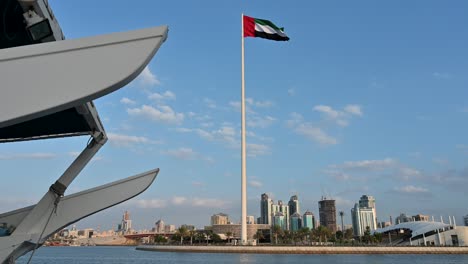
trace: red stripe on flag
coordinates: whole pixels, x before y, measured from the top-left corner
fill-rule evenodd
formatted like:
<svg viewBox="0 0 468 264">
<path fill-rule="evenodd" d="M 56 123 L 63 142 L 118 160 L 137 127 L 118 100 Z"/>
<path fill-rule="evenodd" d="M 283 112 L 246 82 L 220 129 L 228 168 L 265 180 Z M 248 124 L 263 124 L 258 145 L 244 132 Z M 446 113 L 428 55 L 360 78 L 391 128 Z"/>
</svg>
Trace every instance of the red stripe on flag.
<svg viewBox="0 0 468 264">
<path fill-rule="evenodd" d="M 255 19 L 251 17 L 245 16 L 243 16 L 244 32 L 244 37 L 255 37 Z"/>
</svg>

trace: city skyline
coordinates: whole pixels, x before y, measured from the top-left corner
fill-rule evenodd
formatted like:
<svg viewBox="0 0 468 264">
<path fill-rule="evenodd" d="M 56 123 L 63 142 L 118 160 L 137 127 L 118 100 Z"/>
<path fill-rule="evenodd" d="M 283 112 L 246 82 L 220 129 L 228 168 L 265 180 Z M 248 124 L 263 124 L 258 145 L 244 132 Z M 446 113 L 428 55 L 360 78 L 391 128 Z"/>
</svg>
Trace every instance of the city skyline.
<svg viewBox="0 0 468 264">
<path fill-rule="evenodd" d="M 81 1 L 77 3 L 49 0 L 67 39 L 167 24 L 170 29 L 168 39 L 156 57 L 136 80 L 121 90 L 95 102 L 109 137 L 109 142 L 66 192 L 72 193 L 125 177 L 150 168 L 160 167 L 161 171 L 154 183 L 145 193 L 119 206 L 104 211 L 81 221 L 76 225 L 110 227 L 119 223 L 123 210 L 132 212 L 133 226 L 137 229 L 149 226 L 159 219 L 178 225 L 191 223 L 203 228 L 213 213 L 224 212 L 235 222 L 240 221 L 240 13 L 272 20 L 284 27 L 291 40 L 284 44 L 246 38 L 247 145 L 248 215 L 259 216 L 259 194 L 267 192 L 276 202 L 298 194 L 301 200 L 301 215 L 309 209 L 318 219 L 318 202 L 323 195 L 336 200 L 336 212 L 345 211 L 345 224 L 351 224 L 350 210 L 362 194 L 369 193 L 376 197 L 379 222 L 403 213 L 441 216 L 455 215 L 460 225 L 468 211 L 464 203 L 468 184 L 468 133 L 467 74 L 468 18 L 465 13 L 468 3 L 457 1 L 446 3 L 427 1 L 380 3 L 361 1 L 337 5 L 333 3 L 244 1 L 232 2 L 205 1 L 200 3 L 143 1 L 138 5 L 130 5 L 125 1 Z M 88 137 L 0 144 L 0 165 L 13 186 L 23 187 L 3 189 L 0 212 L 35 203 L 85 145 Z"/>
</svg>

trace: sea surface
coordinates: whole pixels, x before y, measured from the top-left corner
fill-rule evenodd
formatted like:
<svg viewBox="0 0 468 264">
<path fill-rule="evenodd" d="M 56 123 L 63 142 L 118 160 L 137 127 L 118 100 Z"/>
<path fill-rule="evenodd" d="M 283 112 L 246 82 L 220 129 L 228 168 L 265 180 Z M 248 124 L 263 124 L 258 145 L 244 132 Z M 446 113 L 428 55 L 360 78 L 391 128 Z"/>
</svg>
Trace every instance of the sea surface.
<svg viewBox="0 0 468 264">
<path fill-rule="evenodd" d="M 286 255 L 250 254 L 224 254 L 196 253 L 182 253 L 138 251 L 133 247 L 42 247 L 37 250 L 32 259 L 31 264 L 60 264 L 64 263 L 69 264 L 114 264 L 133 263 L 137 264 L 158 263 L 166 263 L 170 264 L 181 263 L 210 264 L 229 263 L 265 263 L 272 264 L 276 263 L 280 264 L 299 263 L 324 263 L 328 264 L 339 263 L 346 263 L 350 264 L 365 263 L 388 264 L 392 263 L 403 264 L 413 264 L 417 263 L 432 264 L 441 264 L 468 263 L 468 255 Z M 29 254 L 20 258 L 17 262 L 19 264 L 26 264 L 29 258 Z"/>
</svg>

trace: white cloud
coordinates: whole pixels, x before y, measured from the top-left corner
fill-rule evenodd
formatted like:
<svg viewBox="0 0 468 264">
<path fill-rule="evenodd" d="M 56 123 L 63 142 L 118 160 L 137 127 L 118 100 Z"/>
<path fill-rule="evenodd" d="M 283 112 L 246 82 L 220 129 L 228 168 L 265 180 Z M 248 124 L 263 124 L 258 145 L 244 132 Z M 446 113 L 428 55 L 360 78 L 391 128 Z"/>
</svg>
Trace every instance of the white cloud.
<svg viewBox="0 0 468 264">
<path fill-rule="evenodd" d="M 358 105 L 348 105 L 346 106 L 345 106 L 344 110 L 348 113 L 359 116 L 362 116 L 363 114 L 360 106 Z"/>
<path fill-rule="evenodd" d="M 26 153 L 6 154 L 0 154 L 0 160 L 9 160 L 28 159 L 51 159 L 56 158 L 57 155 L 52 153 L 47 153 L 38 152 L 34 153 Z"/>
<path fill-rule="evenodd" d="M 256 106 L 256 107 L 263 108 L 268 108 L 274 106 L 274 103 L 273 102 L 268 100 L 262 101 L 253 101 L 252 99 L 251 104 L 252 104 Z"/>
<path fill-rule="evenodd" d="M 425 188 L 413 186 L 414 185 L 406 185 L 408 186 L 396 187 L 393 190 L 396 192 L 409 194 L 420 193 L 429 193 L 429 190 Z"/>
<path fill-rule="evenodd" d="M 400 170 L 401 174 L 403 178 L 403 179 L 408 180 L 411 178 L 419 177 L 423 175 L 422 174 L 419 170 L 407 167 L 404 167 L 400 168 Z"/>
<path fill-rule="evenodd" d="M 143 86 L 149 86 L 160 85 L 160 82 L 155 75 L 151 72 L 148 66 L 147 65 L 144 69 L 136 79 L 139 84 Z"/>
<path fill-rule="evenodd" d="M 303 122 L 304 119 L 302 115 L 298 113 L 294 112 L 293 111 L 290 115 L 290 119 L 286 122 L 288 127 L 294 127 L 299 124 Z"/>
<path fill-rule="evenodd" d="M 187 160 L 191 160 L 196 159 L 199 154 L 194 151 L 190 148 L 180 148 L 178 149 L 174 149 L 165 151 L 164 154 L 174 157 L 178 159 Z"/>
<path fill-rule="evenodd" d="M 249 186 L 256 188 L 259 188 L 263 186 L 263 183 L 259 181 L 254 180 L 250 180 L 252 181 L 249 181 Z"/>
<path fill-rule="evenodd" d="M 319 128 L 306 123 L 307 124 L 302 124 L 298 125 L 295 129 L 295 132 L 308 138 L 311 140 L 323 145 L 334 145 L 338 143 L 337 139 L 334 138 L 326 134 L 326 132 Z"/>
<path fill-rule="evenodd" d="M 153 141 L 145 137 L 139 136 L 135 136 L 127 135 L 112 133 L 108 133 L 107 135 L 109 139 L 109 141 L 112 145 L 122 147 L 127 147 L 136 144 L 156 144 L 161 142 L 159 142 Z"/>
<path fill-rule="evenodd" d="M 229 203 L 229 202 L 222 200 L 218 199 L 206 198 L 198 198 L 196 197 L 191 200 L 191 205 L 195 207 L 199 207 L 216 208 L 225 208 Z"/>
<path fill-rule="evenodd" d="M 313 108 L 314 110 L 322 113 L 329 117 L 329 118 L 334 119 L 338 118 L 341 115 L 339 111 L 334 110 L 332 107 L 324 105 L 318 105 Z"/>
<path fill-rule="evenodd" d="M 141 208 L 147 209 L 164 208 L 167 206 L 167 201 L 160 199 L 138 199 L 140 200 L 130 201 L 130 204 L 134 204 L 136 207 Z"/>
<path fill-rule="evenodd" d="M 167 123 L 172 124 L 181 124 L 184 119 L 184 114 L 175 112 L 173 109 L 168 106 L 158 106 L 158 109 L 148 105 L 144 105 L 139 108 L 135 108 L 127 109 L 128 114 L 131 116 L 136 116 L 146 118 L 152 121 Z"/>
<path fill-rule="evenodd" d="M 347 161 L 343 163 L 345 164 L 339 165 L 333 165 L 330 167 L 335 168 L 348 169 L 369 170 L 373 171 L 378 170 L 380 170 L 392 167 L 394 167 L 397 165 L 397 161 L 393 159 L 389 158 L 385 158 L 387 159 L 377 160 L 371 160 L 351 161 Z"/>
<path fill-rule="evenodd" d="M 198 198 L 200 197 L 189 198 L 182 196 L 175 196 L 171 198 L 171 202 L 173 205 L 182 206 L 200 207 L 213 208 L 225 208 L 228 204 L 229 206 L 230 202 L 218 199 L 210 198 Z"/>
<path fill-rule="evenodd" d="M 264 128 L 268 127 L 276 121 L 276 120 L 274 117 L 268 116 L 263 117 L 256 115 L 252 116 L 248 116 L 247 119 L 247 126 L 252 127 L 257 127 Z"/>
<path fill-rule="evenodd" d="M 187 198 L 180 196 L 173 196 L 171 200 L 172 204 L 177 205 L 181 205 L 186 203 L 187 202 Z"/>
<path fill-rule="evenodd" d="M 123 104 L 128 105 L 133 105 L 137 103 L 135 101 L 128 98 L 126 97 L 124 97 L 119 101 Z"/>
<path fill-rule="evenodd" d="M 247 156 L 254 157 L 271 154 L 271 150 L 270 149 L 267 145 L 261 144 L 247 143 L 246 149 L 247 151 Z"/>
<path fill-rule="evenodd" d="M 354 105 L 346 105 L 343 110 L 343 111 L 336 110 L 329 106 L 325 105 L 318 105 L 313 108 L 313 110 L 322 113 L 325 117 L 325 118 L 334 122 L 340 126 L 347 126 L 352 116 L 361 116 L 364 114 L 363 113 L 360 106 L 358 105 L 352 104 Z"/>
<path fill-rule="evenodd" d="M 172 92 L 170 91 L 166 91 L 163 93 L 153 93 L 148 96 L 148 99 L 157 101 L 159 102 L 165 100 L 174 100 L 176 99 L 176 95 Z"/>
</svg>

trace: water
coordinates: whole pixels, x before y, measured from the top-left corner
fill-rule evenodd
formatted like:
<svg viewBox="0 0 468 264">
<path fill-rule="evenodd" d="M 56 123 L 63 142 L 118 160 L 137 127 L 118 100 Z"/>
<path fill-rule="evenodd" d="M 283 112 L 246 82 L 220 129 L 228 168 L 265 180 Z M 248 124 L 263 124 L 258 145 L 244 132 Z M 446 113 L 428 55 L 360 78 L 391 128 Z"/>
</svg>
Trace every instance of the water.
<svg viewBox="0 0 468 264">
<path fill-rule="evenodd" d="M 338 263 L 355 264 L 362 263 L 391 264 L 395 263 L 402 264 L 413 264 L 417 263 L 434 264 L 451 264 L 468 263 L 468 255 L 279 255 L 257 254 L 219 254 L 197 253 L 181 253 L 138 251 L 133 247 L 44 247 L 37 250 L 31 262 L 33 264 L 83 264 L 122 264 L 133 263 L 137 264 L 158 263 L 176 264 L 183 263 L 217 264 L 222 263 L 260 263 L 277 264 L 316 263 L 324 263 L 329 264 Z M 17 263 L 22 264 L 26 264 L 29 254 L 19 259 Z"/>
</svg>

